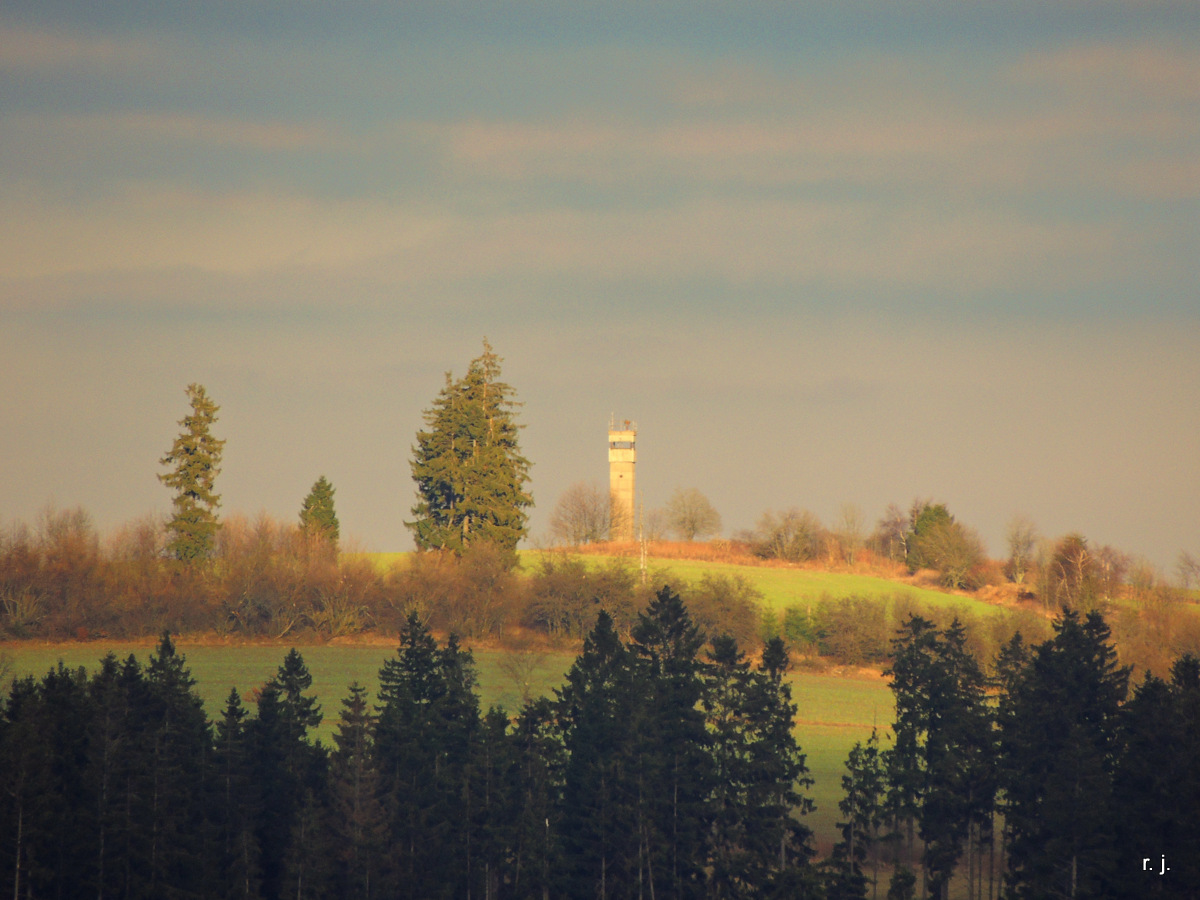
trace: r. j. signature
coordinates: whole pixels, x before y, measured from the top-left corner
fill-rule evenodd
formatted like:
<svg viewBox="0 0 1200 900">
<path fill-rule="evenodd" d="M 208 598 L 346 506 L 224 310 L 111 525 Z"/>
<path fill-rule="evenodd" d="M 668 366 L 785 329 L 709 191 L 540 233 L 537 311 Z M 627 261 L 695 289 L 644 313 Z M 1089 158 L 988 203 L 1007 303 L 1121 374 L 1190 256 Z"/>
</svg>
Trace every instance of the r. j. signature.
<svg viewBox="0 0 1200 900">
<path fill-rule="evenodd" d="M 1170 867 L 1166 865 L 1165 858 L 1165 854 L 1161 858 L 1160 867 L 1156 874 L 1163 875 L 1168 871 L 1170 871 Z M 1155 868 L 1151 866 L 1153 859 L 1151 858 L 1143 858 L 1143 871 L 1155 872 Z"/>
</svg>

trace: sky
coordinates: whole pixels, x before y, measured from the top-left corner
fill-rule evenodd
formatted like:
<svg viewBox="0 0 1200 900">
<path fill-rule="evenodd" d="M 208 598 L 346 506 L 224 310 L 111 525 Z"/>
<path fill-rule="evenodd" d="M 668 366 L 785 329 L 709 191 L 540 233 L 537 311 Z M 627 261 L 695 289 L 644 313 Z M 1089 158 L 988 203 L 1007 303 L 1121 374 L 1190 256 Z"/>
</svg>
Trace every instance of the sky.
<svg viewBox="0 0 1200 900">
<path fill-rule="evenodd" d="M 753 527 L 765 509 L 808 508 L 829 525 L 852 503 L 872 525 L 890 503 L 939 500 L 1003 557 L 1007 522 L 1024 514 L 1049 538 L 1075 531 L 1149 561 L 1170 576 L 1179 552 L 1200 553 L 1200 10 L 1194 2 L 637 2 L 71 2 L 8 0 L 0 14 L 0 526 L 36 522 L 46 508 L 84 507 L 103 532 L 171 508 L 160 465 L 187 410 L 186 385 L 200 382 L 220 407 L 222 514 L 293 519 L 318 475 L 333 482 L 342 532 L 365 550 L 409 550 L 412 442 L 448 371 L 460 375 L 488 338 L 521 402 L 522 448 L 533 464 L 530 547 L 544 541 L 555 500 L 574 482 L 606 483 L 609 417 L 638 423 L 638 487 L 647 510 L 663 506 L 676 488 L 698 487 L 722 514 L 725 535 Z"/>
</svg>

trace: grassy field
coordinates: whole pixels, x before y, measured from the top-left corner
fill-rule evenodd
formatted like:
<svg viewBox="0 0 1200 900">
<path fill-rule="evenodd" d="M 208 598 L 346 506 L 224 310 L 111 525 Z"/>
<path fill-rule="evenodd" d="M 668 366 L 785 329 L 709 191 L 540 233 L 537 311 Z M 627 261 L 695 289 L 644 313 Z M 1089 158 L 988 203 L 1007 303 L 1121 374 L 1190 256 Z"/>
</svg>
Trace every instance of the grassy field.
<svg viewBox="0 0 1200 900">
<path fill-rule="evenodd" d="M 844 762 L 854 743 L 869 738 L 872 727 L 877 725 L 882 737 L 891 725 L 894 714 L 892 696 L 885 682 L 880 677 L 856 677 L 800 672 L 792 675 L 793 697 L 798 707 L 796 733 L 814 781 L 810 795 L 818 806 L 809 823 L 816 834 L 822 853 L 827 853 L 836 837 L 837 805 L 842 796 L 841 778 L 845 771 Z"/>
<path fill-rule="evenodd" d="M 664 573 L 691 582 L 699 581 L 705 573 L 743 577 L 763 595 L 765 605 L 776 611 L 818 600 L 825 596 L 836 598 L 855 596 L 871 598 L 890 598 L 897 594 L 907 595 L 916 601 L 934 607 L 988 614 L 996 613 L 997 607 L 971 598 L 909 585 L 875 576 L 777 567 L 751 566 L 703 561 L 654 559 L 650 563 L 651 573 Z"/>
<path fill-rule="evenodd" d="M 181 641 L 176 648 L 184 655 L 210 719 L 218 717 L 232 687 L 237 688 L 244 698 L 274 675 L 290 647 L 283 645 L 191 645 Z M 385 644 L 317 645 L 298 647 L 313 678 L 313 692 L 320 698 L 325 718 L 317 734 L 326 744 L 331 743 L 342 699 L 348 695 L 348 686 L 355 681 L 367 687 L 373 698 L 378 688 L 378 672 L 384 660 L 395 655 L 395 648 Z M 61 661 L 69 668 L 83 666 L 94 672 L 102 655 L 111 650 L 121 660 L 132 654 L 145 666 L 155 646 L 148 643 L 69 643 L 52 645 L 11 645 L 2 647 L 13 662 L 13 675 L 41 675 Z M 514 681 L 500 670 L 502 651 L 476 651 L 481 707 L 486 710 L 489 705 L 501 705 L 514 712 L 520 705 L 520 692 Z M 573 660 L 573 654 L 546 655 L 532 677 L 530 688 L 534 695 L 544 694 L 562 682 L 562 676 Z"/>
<path fill-rule="evenodd" d="M 879 677 L 848 677 L 802 672 L 792 674 L 793 692 L 798 708 L 797 734 L 815 781 L 811 794 L 818 808 L 810 823 L 824 849 L 833 841 L 844 759 L 855 741 L 867 739 L 873 723 L 879 723 L 881 731 L 891 722 L 893 711 L 890 692 Z M 289 647 L 281 645 L 190 645 L 182 641 L 177 649 L 184 654 L 210 720 L 218 717 L 231 688 L 237 688 L 244 698 L 274 674 Z M 326 715 L 317 735 L 325 744 L 331 744 L 341 703 L 351 682 L 363 683 L 374 697 L 381 663 L 396 652 L 389 645 L 314 645 L 299 648 L 314 679 L 313 689 Z M 148 643 L 74 643 L 51 645 L 0 645 L 12 663 L 12 674 L 41 676 L 60 661 L 69 668 L 84 667 L 94 672 L 101 657 L 110 650 L 122 659 L 133 653 L 144 665 L 155 647 Z M 484 649 L 475 651 L 482 709 L 497 703 L 513 713 L 520 707 L 521 691 L 513 678 L 502 671 L 503 651 Z M 574 658 L 574 654 L 543 654 L 529 682 L 533 695 L 546 694 L 561 683 Z"/>
<path fill-rule="evenodd" d="M 828 597 L 841 598 L 852 596 L 888 599 L 900 594 L 931 607 L 992 616 L 1002 610 L 998 607 L 971 597 L 952 594 L 871 575 L 821 571 L 787 567 L 748 565 L 700 560 L 651 558 L 647 561 L 651 578 L 676 578 L 690 583 L 699 581 L 705 573 L 744 578 L 761 593 L 765 607 L 778 611 Z M 381 570 L 404 563 L 411 554 L 397 552 L 364 554 Z M 600 566 L 619 562 L 632 566 L 638 565 L 636 559 L 598 554 L 584 554 L 579 557 L 589 566 Z M 521 566 L 528 572 L 536 570 L 541 551 L 520 551 Z"/>
</svg>

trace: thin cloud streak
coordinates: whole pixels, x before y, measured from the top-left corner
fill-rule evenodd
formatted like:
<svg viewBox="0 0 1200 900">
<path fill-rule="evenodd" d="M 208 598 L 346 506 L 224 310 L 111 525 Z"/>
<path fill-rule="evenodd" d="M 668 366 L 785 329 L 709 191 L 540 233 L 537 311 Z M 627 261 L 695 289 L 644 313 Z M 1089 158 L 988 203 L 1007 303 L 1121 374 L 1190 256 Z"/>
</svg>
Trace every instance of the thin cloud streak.
<svg viewBox="0 0 1200 900">
<path fill-rule="evenodd" d="M 928 209 L 897 209 L 872 203 L 698 200 L 659 210 L 590 212 L 570 209 L 460 214 L 356 202 L 321 202 L 301 197 L 238 195 L 216 196 L 169 191 L 142 193 L 63 216 L 53 206 L 21 205 L 16 219 L 0 224 L 0 305 L 20 305 L 27 284 L 82 273 L 160 272 L 167 282 L 178 268 L 234 274 L 304 271 L 353 274 L 359 267 L 400 285 L 427 286 L 478 279 L 533 281 L 546 277 L 672 283 L 711 278 L 730 285 L 826 283 L 845 290 L 875 286 L 917 287 L 968 294 L 1012 288 L 1038 280 L 1044 288 L 1084 288 L 1117 276 L 1123 267 L 1140 267 L 1137 246 L 1120 229 L 1101 225 L 1029 222 L 1011 213 L 976 210 L 950 216 Z"/>
<path fill-rule="evenodd" d="M 78 141 L 94 153 L 97 146 L 138 147 L 146 148 L 147 143 L 158 143 L 165 152 L 184 145 L 198 150 L 237 147 L 266 152 L 282 151 L 345 152 L 353 149 L 349 138 L 336 139 L 329 128 L 316 124 L 238 119 L 230 117 L 177 113 L 158 113 L 129 111 L 104 114 L 41 114 L 7 117 L 5 122 L 24 133 L 29 142 Z"/>
<path fill-rule="evenodd" d="M 132 65 L 148 63 L 160 58 L 153 45 L 143 41 L 78 31 L 51 30 L 0 24 L 0 70 L 16 71 L 78 71 L 84 69 L 115 71 Z"/>
</svg>

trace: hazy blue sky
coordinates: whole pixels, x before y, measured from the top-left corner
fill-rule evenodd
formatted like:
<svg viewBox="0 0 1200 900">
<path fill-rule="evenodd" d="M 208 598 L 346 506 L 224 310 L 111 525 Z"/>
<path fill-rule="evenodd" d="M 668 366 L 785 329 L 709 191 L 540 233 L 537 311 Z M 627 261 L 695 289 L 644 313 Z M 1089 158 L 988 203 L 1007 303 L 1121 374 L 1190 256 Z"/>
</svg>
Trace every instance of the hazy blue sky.
<svg viewBox="0 0 1200 900">
<path fill-rule="evenodd" d="M 1200 551 L 1200 12 L 1195 2 L 781 2 L 593 3 L 37 2 L 0 6 L 0 525 L 34 520 L 47 503 L 86 507 L 103 529 L 170 507 L 156 474 L 186 409 L 185 385 L 200 381 L 222 408 L 224 512 L 293 517 L 317 475 L 333 481 L 342 528 L 370 549 L 407 549 L 411 442 L 448 369 L 460 374 L 488 335 L 520 397 L 540 536 L 559 493 L 575 480 L 606 482 L 605 432 L 610 414 L 639 422 L 639 483 L 648 506 L 662 505 L 675 487 L 699 486 L 723 513 L 727 533 L 752 526 L 764 508 L 807 507 L 829 523 L 851 502 L 873 522 L 890 502 L 941 499 L 1001 556 L 1005 522 L 1023 512 L 1051 537 L 1074 529 L 1170 568 L 1179 550 Z"/>
</svg>

